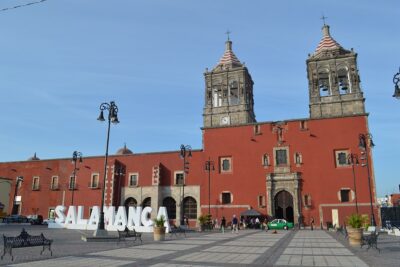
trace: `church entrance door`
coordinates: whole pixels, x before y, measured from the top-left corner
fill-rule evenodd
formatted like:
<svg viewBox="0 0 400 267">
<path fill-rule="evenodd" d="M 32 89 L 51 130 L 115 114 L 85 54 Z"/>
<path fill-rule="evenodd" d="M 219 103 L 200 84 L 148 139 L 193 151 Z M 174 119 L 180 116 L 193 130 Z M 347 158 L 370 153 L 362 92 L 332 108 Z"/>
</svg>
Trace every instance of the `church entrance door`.
<svg viewBox="0 0 400 267">
<path fill-rule="evenodd" d="M 294 214 L 293 203 L 293 199 L 292 195 L 288 192 L 284 190 L 276 194 L 274 202 L 275 202 L 275 214 L 274 214 L 276 218 L 281 218 L 285 219 L 290 222 L 294 222 Z"/>
</svg>

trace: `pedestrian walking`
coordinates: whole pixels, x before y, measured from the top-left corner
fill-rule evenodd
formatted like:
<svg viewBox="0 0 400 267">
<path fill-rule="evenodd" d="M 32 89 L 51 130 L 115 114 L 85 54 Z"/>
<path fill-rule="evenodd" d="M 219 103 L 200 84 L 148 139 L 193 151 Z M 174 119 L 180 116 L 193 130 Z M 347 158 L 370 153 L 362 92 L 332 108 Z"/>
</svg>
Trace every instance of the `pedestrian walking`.
<svg viewBox="0 0 400 267">
<path fill-rule="evenodd" d="M 238 220 L 236 216 L 237 215 L 233 215 L 232 224 L 232 233 L 238 233 Z"/>
<path fill-rule="evenodd" d="M 311 217 L 310 226 L 311 224 L 311 229 L 313 232 L 314 226 L 314 224 L 315 222 L 313 217 Z"/>
<path fill-rule="evenodd" d="M 221 230 L 224 235 L 226 224 L 226 220 L 224 216 L 223 216 L 221 220 Z"/>
</svg>

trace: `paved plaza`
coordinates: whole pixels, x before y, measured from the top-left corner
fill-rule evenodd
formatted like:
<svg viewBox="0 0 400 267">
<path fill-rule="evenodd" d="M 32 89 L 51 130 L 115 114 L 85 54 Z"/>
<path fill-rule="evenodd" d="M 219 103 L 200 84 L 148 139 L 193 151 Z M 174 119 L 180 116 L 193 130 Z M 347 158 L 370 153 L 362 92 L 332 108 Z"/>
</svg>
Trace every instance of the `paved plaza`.
<svg viewBox="0 0 400 267">
<path fill-rule="evenodd" d="M 0 265 L 26 267 L 31 266 L 50 267 L 59 266 L 149 266 L 155 267 L 170 266 L 184 267 L 189 266 L 292 266 L 400 266 L 400 237 L 384 237 L 390 238 L 389 247 L 384 246 L 380 254 L 374 249 L 350 248 L 339 234 L 319 230 L 313 231 L 308 230 L 268 232 L 257 230 L 242 230 L 238 234 L 229 232 L 223 234 L 218 232 L 194 233 L 188 234 L 186 238 L 182 236 L 174 237 L 167 236 L 167 240 L 162 242 L 153 242 L 151 234 L 145 234 L 142 244 L 135 242 L 123 242 L 119 244 L 115 242 L 99 243 L 88 243 L 78 240 L 81 233 L 77 231 L 44 229 L 49 238 L 53 238 L 52 234 L 60 237 L 54 241 L 54 254 L 51 258 L 46 251 L 44 256 L 39 256 L 40 248 L 15 249 L 15 261 L 11 262 L 8 255 L 4 261 L 0 261 Z"/>
</svg>

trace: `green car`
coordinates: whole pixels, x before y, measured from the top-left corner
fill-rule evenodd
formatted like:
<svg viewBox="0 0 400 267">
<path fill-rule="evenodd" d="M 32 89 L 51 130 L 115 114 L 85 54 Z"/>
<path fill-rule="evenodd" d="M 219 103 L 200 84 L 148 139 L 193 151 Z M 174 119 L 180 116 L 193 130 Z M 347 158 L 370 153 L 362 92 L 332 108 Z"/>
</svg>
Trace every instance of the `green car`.
<svg viewBox="0 0 400 267">
<path fill-rule="evenodd" d="M 294 226 L 292 222 L 288 222 L 284 219 L 275 219 L 273 220 L 267 224 L 267 228 L 270 229 L 283 229 L 287 230 L 293 228 Z"/>
</svg>

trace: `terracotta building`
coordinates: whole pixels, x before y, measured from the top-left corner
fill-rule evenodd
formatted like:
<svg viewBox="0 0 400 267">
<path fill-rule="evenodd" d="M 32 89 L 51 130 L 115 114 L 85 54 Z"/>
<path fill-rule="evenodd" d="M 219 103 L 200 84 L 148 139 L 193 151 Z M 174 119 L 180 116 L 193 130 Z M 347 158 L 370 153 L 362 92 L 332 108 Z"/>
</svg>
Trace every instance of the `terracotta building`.
<svg viewBox="0 0 400 267">
<path fill-rule="evenodd" d="M 223 215 L 229 221 L 233 214 L 238 215 L 251 208 L 266 216 L 285 218 L 296 223 L 301 219 L 306 226 L 313 217 L 317 225 L 321 224 L 325 226 L 329 223 L 342 225 L 349 214 L 357 212 L 370 215 L 371 201 L 377 222 L 376 193 L 368 125 L 368 115 L 365 110 L 357 64 L 357 54 L 352 50 L 346 50 L 330 36 L 329 26 L 324 25 L 322 38 L 315 52 L 308 57 L 307 64 L 310 117 L 280 121 L 257 122 L 254 109 L 253 81 L 248 69 L 233 53 L 231 40 L 226 41 L 225 52 L 216 66 L 204 73 L 205 81 L 202 139 L 203 147 L 192 151 L 191 156 L 187 155 L 185 164 L 178 151 L 147 153 L 134 153 L 125 146 L 114 155 L 109 156 L 105 193 L 105 205 L 134 205 L 151 206 L 154 212 L 161 206 L 166 206 L 170 219 L 180 222 L 182 215 L 188 217 L 191 225 L 195 225 L 199 215 L 208 213 L 209 209 L 213 217 L 220 219 Z M 70 158 L 41 160 L 35 157 L 27 161 L 0 163 L 0 176 L 14 178 L 22 175 L 25 179 L 18 191 L 19 212 L 26 215 L 34 213 L 52 217 L 55 205 L 85 205 L 85 216 L 89 215 L 92 206 L 100 205 L 104 171 L 104 156 L 83 158 L 83 163 L 77 162 L 78 169 L 74 181 L 74 167 Z M 364 134 L 366 150 L 360 150 L 360 134 Z"/>
</svg>

